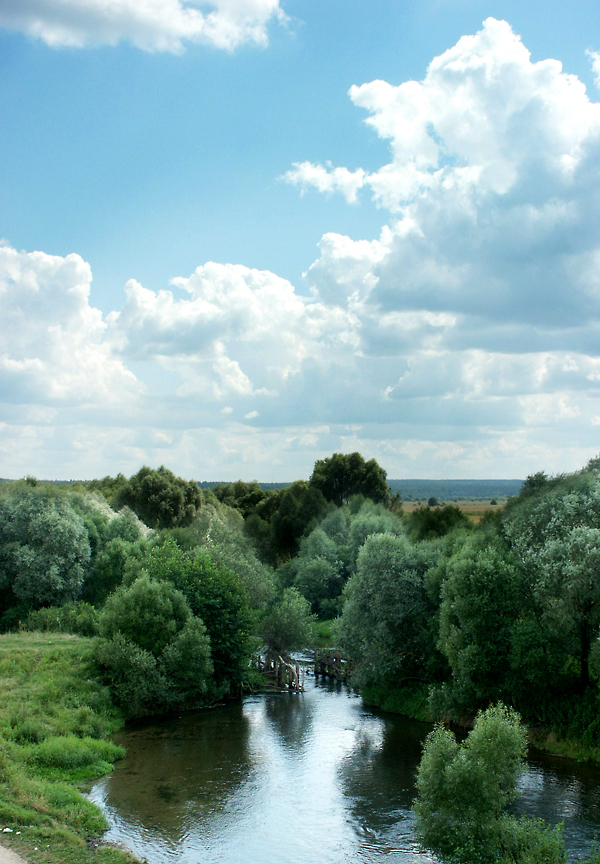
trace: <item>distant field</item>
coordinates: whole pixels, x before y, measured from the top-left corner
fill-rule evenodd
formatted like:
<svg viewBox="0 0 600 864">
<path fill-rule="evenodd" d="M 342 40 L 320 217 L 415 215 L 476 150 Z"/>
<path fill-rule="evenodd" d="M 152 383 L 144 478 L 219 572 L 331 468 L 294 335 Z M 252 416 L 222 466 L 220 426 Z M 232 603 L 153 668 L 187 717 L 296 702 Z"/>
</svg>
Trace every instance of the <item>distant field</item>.
<svg viewBox="0 0 600 864">
<path fill-rule="evenodd" d="M 447 504 L 451 504 L 460 508 L 463 513 L 475 522 L 479 522 L 483 516 L 488 511 L 497 511 L 502 509 L 505 501 L 498 500 L 498 505 L 492 505 L 489 502 L 462 500 L 464 501 L 448 501 L 440 502 L 440 506 Z M 411 501 L 407 502 L 403 502 L 403 511 L 409 513 L 421 506 L 426 506 L 426 501 L 420 502 Z"/>
<path fill-rule="evenodd" d="M 396 479 L 388 478 L 387 482 L 394 494 L 399 492 L 403 502 L 425 502 L 432 496 L 447 503 L 456 502 L 488 502 L 493 499 L 505 501 L 507 497 L 518 495 L 523 481 L 519 479 L 481 479 L 469 480 L 465 479 L 443 480 L 413 479 Z M 259 481 L 259 485 L 265 490 L 286 488 L 292 483 L 268 483 Z M 217 481 L 203 481 L 198 484 L 201 488 L 212 488 L 217 485 Z"/>
</svg>

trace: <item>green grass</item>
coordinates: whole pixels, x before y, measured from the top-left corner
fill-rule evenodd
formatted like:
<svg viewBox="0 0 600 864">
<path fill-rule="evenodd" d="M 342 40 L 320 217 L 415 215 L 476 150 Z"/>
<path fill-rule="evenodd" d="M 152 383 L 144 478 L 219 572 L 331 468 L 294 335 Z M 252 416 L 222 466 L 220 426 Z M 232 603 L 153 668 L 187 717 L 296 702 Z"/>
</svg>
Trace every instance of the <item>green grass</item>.
<svg viewBox="0 0 600 864">
<path fill-rule="evenodd" d="M 427 684 L 419 683 L 413 683 L 400 688 L 389 687 L 385 685 L 366 687 L 361 690 L 361 696 L 365 705 L 373 707 L 377 707 L 386 712 L 399 714 L 411 718 L 432 723 L 432 718 L 429 708 L 428 701 L 429 689 Z"/>
<path fill-rule="evenodd" d="M 88 845 L 91 840 L 100 836 L 107 826 L 102 812 L 81 794 L 91 780 L 111 770 L 115 761 L 124 755 L 124 751 L 105 739 L 122 725 L 122 717 L 112 703 L 107 689 L 98 682 L 93 662 L 91 640 L 59 633 L 19 633 L 0 636 L 0 829 L 11 828 L 12 833 L 2 833 L 2 842 L 24 856 L 32 864 L 130 864 L 136 860 L 123 851 L 107 846 Z"/>
<path fill-rule="evenodd" d="M 336 647 L 337 637 L 335 630 L 335 620 L 324 620 L 318 621 L 314 624 L 314 647 L 322 649 L 333 647 Z"/>
</svg>

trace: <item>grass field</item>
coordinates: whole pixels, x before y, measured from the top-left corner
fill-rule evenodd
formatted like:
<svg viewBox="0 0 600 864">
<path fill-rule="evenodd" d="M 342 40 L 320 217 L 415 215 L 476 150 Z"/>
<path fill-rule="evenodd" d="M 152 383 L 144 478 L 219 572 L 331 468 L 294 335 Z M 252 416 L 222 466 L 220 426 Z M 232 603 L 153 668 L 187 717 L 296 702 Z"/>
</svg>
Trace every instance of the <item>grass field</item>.
<svg viewBox="0 0 600 864">
<path fill-rule="evenodd" d="M 463 513 L 475 522 L 479 522 L 485 513 L 489 511 L 494 512 L 501 510 L 506 501 L 497 498 L 498 502 L 496 505 L 491 505 L 489 501 L 474 501 L 464 500 L 439 502 L 441 506 L 449 504 L 459 507 Z M 427 501 L 421 502 L 403 502 L 403 512 L 409 513 L 420 507 L 427 506 Z"/>
<path fill-rule="evenodd" d="M 0 636 L 0 829 L 3 844 L 12 848 L 33 864 L 131 864 L 137 860 L 123 851 L 107 846 L 94 847 L 88 842 L 100 836 L 107 826 L 100 810 L 81 794 L 91 780 L 111 770 L 114 762 L 125 754 L 106 738 L 122 724 L 122 718 L 112 704 L 107 691 L 96 679 L 91 656 L 91 640 L 63 634 L 18 633 Z"/>
</svg>

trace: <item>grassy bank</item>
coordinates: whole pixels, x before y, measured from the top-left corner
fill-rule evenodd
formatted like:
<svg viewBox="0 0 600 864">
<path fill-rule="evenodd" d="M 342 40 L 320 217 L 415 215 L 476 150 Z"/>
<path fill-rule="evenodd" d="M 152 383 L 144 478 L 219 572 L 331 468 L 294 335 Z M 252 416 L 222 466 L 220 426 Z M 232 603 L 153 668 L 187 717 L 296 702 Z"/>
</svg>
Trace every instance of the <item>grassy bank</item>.
<svg viewBox="0 0 600 864">
<path fill-rule="evenodd" d="M 401 715 L 414 719 L 433 723 L 435 721 L 430 712 L 428 703 L 429 685 L 422 683 L 414 683 L 402 688 L 394 688 L 383 686 L 365 687 L 361 692 L 361 696 L 366 706 Z M 542 727 L 528 727 L 528 741 L 535 748 L 582 762 L 592 762 L 600 765 L 600 748 L 586 743 L 574 737 L 563 737 L 555 732 Z M 465 721 L 465 728 L 470 728 L 472 723 Z"/>
<path fill-rule="evenodd" d="M 108 692 L 96 679 L 91 658 L 91 640 L 58 633 L 20 633 L 0 636 L 0 827 L 2 842 L 24 856 L 32 864 L 133 864 L 137 860 L 123 851 L 107 846 L 94 847 L 88 844 L 107 828 L 102 812 L 81 794 L 93 779 L 112 770 L 113 763 L 125 754 L 106 738 L 122 724 L 122 718 L 112 704 Z"/>
</svg>

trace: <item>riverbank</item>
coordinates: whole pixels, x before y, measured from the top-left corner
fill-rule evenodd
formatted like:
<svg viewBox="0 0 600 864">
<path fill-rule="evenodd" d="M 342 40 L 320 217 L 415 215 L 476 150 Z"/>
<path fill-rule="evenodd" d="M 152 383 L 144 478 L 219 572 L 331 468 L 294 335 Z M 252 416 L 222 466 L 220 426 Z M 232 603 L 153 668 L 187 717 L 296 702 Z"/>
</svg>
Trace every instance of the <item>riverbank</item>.
<svg viewBox="0 0 600 864">
<path fill-rule="evenodd" d="M 54 633 L 19 633 L 0 636 L 0 828 L 3 845 L 31 864 L 136 864 L 136 859 L 120 849 L 91 842 L 106 830 L 107 824 L 100 809 L 83 796 L 92 781 L 112 770 L 114 762 L 124 755 L 124 751 L 110 742 L 108 737 L 123 725 L 122 717 L 112 703 L 108 691 L 96 679 L 91 658 L 92 641 L 81 637 Z"/>
<path fill-rule="evenodd" d="M 436 722 L 430 712 L 428 703 L 429 685 L 416 683 L 400 689 L 394 689 L 381 686 L 364 688 L 361 694 L 365 706 L 387 712 L 430 723 Z M 600 747 L 591 746 L 575 739 L 562 738 L 553 731 L 543 727 L 527 726 L 528 742 L 537 749 L 581 762 L 589 762 L 600 765 Z M 453 725 L 467 729 L 471 728 L 474 717 L 461 722 L 453 721 Z"/>
</svg>

